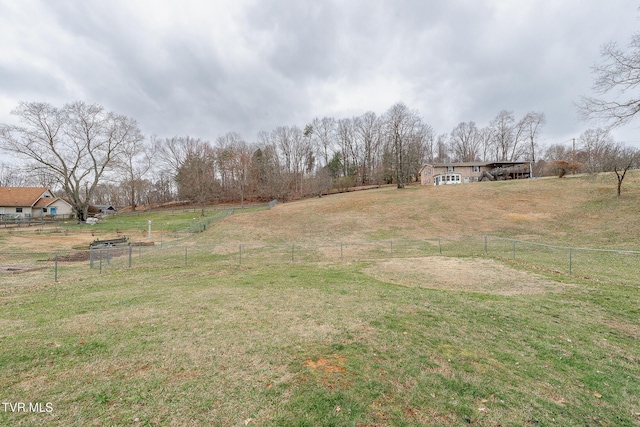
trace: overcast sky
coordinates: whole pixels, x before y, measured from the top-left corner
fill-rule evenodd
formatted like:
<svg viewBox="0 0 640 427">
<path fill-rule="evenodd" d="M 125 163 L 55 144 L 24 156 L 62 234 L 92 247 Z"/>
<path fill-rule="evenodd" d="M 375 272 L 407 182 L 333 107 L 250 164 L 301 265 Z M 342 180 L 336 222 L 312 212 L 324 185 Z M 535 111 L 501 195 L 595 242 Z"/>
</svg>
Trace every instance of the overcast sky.
<svg viewBox="0 0 640 427">
<path fill-rule="evenodd" d="M 113 0 L 0 0 L 0 123 L 15 123 L 16 117 L 9 114 L 20 101 L 41 101 L 60 106 L 75 100 L 101 104 L 108 109 L 135 118 L 144 134 L 165 137 L 187 135 L 213 140 L 227 132 L 236 131 L 248 141 L 255 141 L 257 131 L 270 131 L 281 125 L 305 125 L 315 117 L 352 117 L 370 111 L 381 114 L 399 100 L 418 112 L 437 133 L 448 133 L 461 121 L 474 121 L 482 128 L 501 110 L 511 110 L 518 118 L 530 111 L 544 112 L 548 120 L 543 135 L 543 144 L 566 142 L 596 124 L 579 122 L 574 105 L 581 95 L 592 95 L 591 66 L 600 60 L 600 46 L 612 40 L 624 46 L 639 28 L 639 0 L 312 0 L 183 0 L 179 1 Z M 640 147 L 640 119 L 614 132 L 615 139 Z"/>
</svg>

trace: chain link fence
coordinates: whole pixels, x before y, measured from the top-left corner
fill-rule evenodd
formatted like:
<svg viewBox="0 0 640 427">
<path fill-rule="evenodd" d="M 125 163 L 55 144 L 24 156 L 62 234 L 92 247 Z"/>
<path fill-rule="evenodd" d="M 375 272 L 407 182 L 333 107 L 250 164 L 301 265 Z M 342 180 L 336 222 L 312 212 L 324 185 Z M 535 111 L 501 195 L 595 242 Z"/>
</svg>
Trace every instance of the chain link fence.
<svg viewBox="0 0 640 427">
<path fill-rule="evenodd" d="M 486 257 L 509 260 L 568 275 L 605 281 L 638 284 L 640 276 L 640 252 L 563 247 L 490 236 L 465 236 L 436 238 L 330 242 L 249 243 L 209 245 L 178 244 L 170 239 L 157 245 L 148 246 L 143 242 L 135 242 L 131 245 L 98 248 L 89 250 L 61 251 L 53 253 L 19 252 L 0 252 L 0 293 L 19 287 L 62 280 L 71 280 L 90 275 L 98 275 L 109 269 L 183 267 L 218 267 L 242 265 L 262 265 L 292 263 L 331 263 L 395 258 L 416 258 L 429 256 Z"/>
<path fill-rule="evenodd" d="M 548 270 L 572 276 L 611 282 L 631 283 L 640 284 L 640 251 L 580 248 L 550 245 L 500 237 L 484 236 L 484 252 L 486 256 L 502 259 L 516 261 Z"/>
</svg>

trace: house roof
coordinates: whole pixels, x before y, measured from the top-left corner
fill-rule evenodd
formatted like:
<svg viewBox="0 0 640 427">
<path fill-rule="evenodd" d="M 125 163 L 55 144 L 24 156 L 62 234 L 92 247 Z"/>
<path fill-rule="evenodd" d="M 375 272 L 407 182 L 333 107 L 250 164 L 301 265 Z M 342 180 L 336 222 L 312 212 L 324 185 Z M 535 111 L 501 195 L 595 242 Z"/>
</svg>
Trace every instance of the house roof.
<svg viewBox="0 0 640 427">
<path fill-rule="evenodd" d="M 502 161 L 492 161 L 488 162 L 460 162 L 438 163 L 429 163 L 424 165 L 423 168 L 427 166 L 434 167 L 443 167 L 456 166 L 460 167 L 481 166 L 494 166 L 509 165 L 528 164 L 531 162 L 525 161 L 516 161 L 512 162 Z"/>
<path fill-rule="evenodd" d="M 43 187 L 0 187 L 0 206 L 7 207 L 30 207 L 39 201 L 44 193 L 48 192 L 48 189 Z M 55 198 L 51 198 L 52 202 Z"/>
<path fill-rule="evenodd" d="M 42 198 L 37 201 L 32 207 L 46 207 L 59 199 L 53 197 L 49 197 L 47 198 Z"/>
<path fill-rule="evenodd" d="M 428 166 L 437 167 L 458 166 L 462 167 L 465 166 L 485 166 L 495 163 L 493 162 L 452 162 L 450 163 L 432 163 L 428 164 Z"/>
</svg>

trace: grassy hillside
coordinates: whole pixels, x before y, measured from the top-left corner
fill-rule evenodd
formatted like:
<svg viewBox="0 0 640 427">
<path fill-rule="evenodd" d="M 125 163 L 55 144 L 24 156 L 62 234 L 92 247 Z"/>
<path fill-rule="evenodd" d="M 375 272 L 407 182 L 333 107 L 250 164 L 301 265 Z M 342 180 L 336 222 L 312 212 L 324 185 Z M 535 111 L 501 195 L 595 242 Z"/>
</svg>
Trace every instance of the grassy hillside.
<svg viewBox="0 0 640 427">
<path fill-rule="evenodd" d="M 218 263 L 208 246 L 177 247 L 180 263 L 144 257 L 131 268 L 86 269 L 69 263 L 57 283 L 43 279 L 26 286 L 9 287 L 0 275 L 0 396 L 0 425 L 50 426 L 196 426 L 492 426 L 552 425 L 573 426 L 640 426 L 640 320 L 640 296 L 637 280 L 624 284 L 573 277 L 482 257 L 410 257 L 347 262 Z M 629 177 L 622 199 L 617 200 L 612 176 L 577 177 L 396 190 L 389 188 L 282 204 L 271 210 L 235 213 L 195 237 L 198 243 L 352 240 L 490 234 L 575 245 L 637 248 L 640 173 Z M 31 233 L 20 238 L 40 242 L 45 236 Z M 26 283 L 30 273 L 10 275 Z"/>
<path fill-rule="evenodd" d="M 550 178 L 435 187 L 411 187 L 400 191 L 392 187 L 360 192 L 342 194 L 277 205 L 275 209 L 244 215 L 239 212 L 216 225 L 212 230 L 198 237 L 200 243 L 248 242 L 255 241 L 279 242 L 284 241 L 325 241 L 479 235 L 488 234 L 564 245 L 615 248 L 640 249 L 637 242 L 640 229 L 640 171 L 633 171 L 625 178 L 622 198 L 615 195 L 615 175 L 607 174 L 562 178 Z"/>
</svg>

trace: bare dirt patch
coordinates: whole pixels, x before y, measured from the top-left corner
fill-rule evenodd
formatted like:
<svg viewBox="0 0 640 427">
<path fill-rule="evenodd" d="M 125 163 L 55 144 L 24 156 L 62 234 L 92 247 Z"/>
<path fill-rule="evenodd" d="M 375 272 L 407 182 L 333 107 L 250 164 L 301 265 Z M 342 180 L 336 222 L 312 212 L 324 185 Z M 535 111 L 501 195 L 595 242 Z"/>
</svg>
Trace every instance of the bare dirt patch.
<svg viewBox="0 0 640 427">
<path fill-rule="evenodd" d="M 338 355 L 334 355 L 330 358 L 320 358 L 316 361 L 309 359 L 305 360 L 304 366 L 310 368 L 315 371 L 315 370 L 319 370 L 328 373 L 346 373 L 344 366 L 346 359 L 344 356 Z"/>
<path fill-rule="evenodd" d="M 58 250 L 68 250 L 78 246 L 85 246 L 89 250 L 89 243 L 96 238 L 86 233 L 47 233 L 25 232 L 18 232 L 10 233 L 2 230 L 1 234 L 3 251 L 38 252 L 52 252 Z"/>
<path fill-rule="evenodd" d="M 425 257 L 381 260 L 364 269 L 364 273 L 378 280 L 405 286 L 435 289 L 473 292 L 503 295 L 540 294 L 550 292 L 559 292 L 572 285 L 550 281 L 532 273 L 511 268 L 491 259 L 469 259 L 438 257 Z"/>
</svg>

